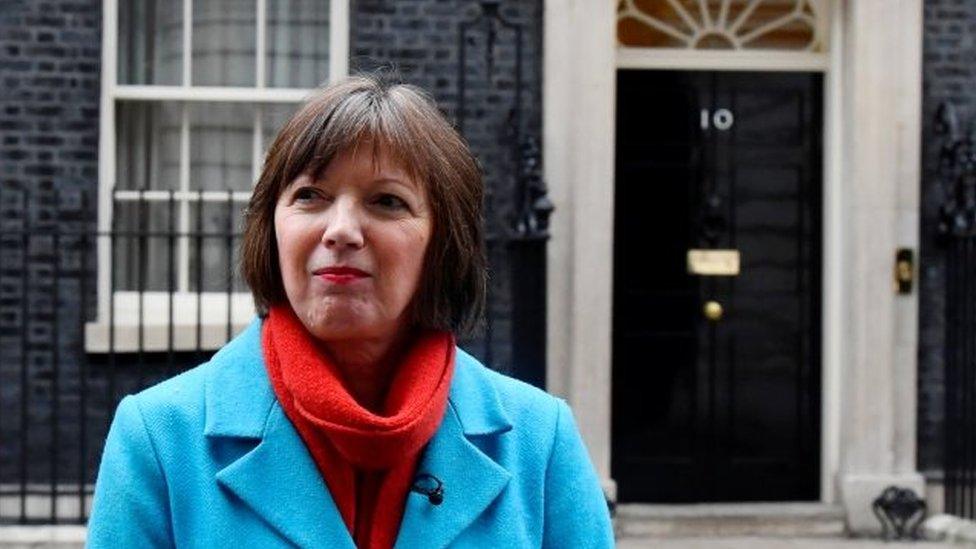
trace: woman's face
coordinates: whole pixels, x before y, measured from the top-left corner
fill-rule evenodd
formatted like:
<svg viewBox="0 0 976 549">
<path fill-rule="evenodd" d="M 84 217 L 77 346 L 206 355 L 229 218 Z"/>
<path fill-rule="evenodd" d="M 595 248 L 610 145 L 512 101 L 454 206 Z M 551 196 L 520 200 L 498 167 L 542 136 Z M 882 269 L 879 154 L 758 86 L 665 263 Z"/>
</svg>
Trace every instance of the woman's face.
<svg viewBox="0 0 976 549">
<path fill-rule="evenodd" d="M 374 164 L 373 146 L 367 143 L 336 155 L 316 181 L 309 175 L 301 175 L 284 189 L 276 205 L 274 219 L 282 281 L 290 304 L 307 329 L 320 340 L 391 337 L 406 325 L 409 305 L 419 285 L 427 246 L 432 233 L 432 220 L 425 190 L 381 148 Z"/>
</svg>

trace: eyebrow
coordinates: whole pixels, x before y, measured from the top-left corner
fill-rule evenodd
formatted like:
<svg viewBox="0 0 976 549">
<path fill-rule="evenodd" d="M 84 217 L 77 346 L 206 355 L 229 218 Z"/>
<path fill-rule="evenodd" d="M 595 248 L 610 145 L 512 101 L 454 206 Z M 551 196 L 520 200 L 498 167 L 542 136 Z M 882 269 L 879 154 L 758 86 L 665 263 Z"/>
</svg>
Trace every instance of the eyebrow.
<svg viewBox="0 0 976 549">
<path fill-rule="evenodd" d="M 390 176 L 382 175 L 369 181 L 373 184 L 390 183 L 397 184 L 415 192 L 424 193 L 423 187 L 410 177 L 401 178 Z M 321 186 L 325 183 L 325 179 L 320 176 L 313 176 L 308 174 L 309 184 L 313 186 Z M 284 187 L 283 192 L 295 188 L 299 179 L 298 177 Z"/>
<path fill-rule="evenodd" d="M 373 180 L 374 183 L 381 183 L 388 182 L 401 185 L 415 192 L 421 192 L 422 190 L 418 184 L 411 178 L 403 179 L 392 177 L 382 176 L 384 177 L 379 177 Z"/>
</svg>

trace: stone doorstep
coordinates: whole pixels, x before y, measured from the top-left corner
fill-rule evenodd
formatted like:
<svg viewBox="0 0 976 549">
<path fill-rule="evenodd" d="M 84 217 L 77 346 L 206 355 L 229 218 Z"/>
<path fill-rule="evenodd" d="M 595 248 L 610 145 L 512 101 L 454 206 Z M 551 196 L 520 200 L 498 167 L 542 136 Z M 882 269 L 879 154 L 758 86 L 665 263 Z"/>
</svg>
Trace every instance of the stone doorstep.
<svg viewBox="0 0 976 549">
<path fill-rule="evenodd" d="M 940 514 L 927 518 L 922 525 L 922 530 L 926 538 L 932 540 L 941 540 L 969 546 L 976 546 L 976 521 L 962 518 L 946 514 Z"/>
<path fill-rule="evenodd" d="M 87 530 L 85 526 L 75 525 L 41 525 L 39 526 L 0 526 L 0 548 L 5 549 L 47 548 L 56 549 L 72 549 L 84 547 Z"/>
<path fill-rule="evenodd" d="M 820 503 L 753 503 L 747 504 L 712 504 L 666 505 L 618 504 L 615 525 L 616 536 L 623 538 L 659 537 L 726 536 L 798 537 L 838 537 L 846 534 L 843 510 L 840 506 Z"/>
</svg>

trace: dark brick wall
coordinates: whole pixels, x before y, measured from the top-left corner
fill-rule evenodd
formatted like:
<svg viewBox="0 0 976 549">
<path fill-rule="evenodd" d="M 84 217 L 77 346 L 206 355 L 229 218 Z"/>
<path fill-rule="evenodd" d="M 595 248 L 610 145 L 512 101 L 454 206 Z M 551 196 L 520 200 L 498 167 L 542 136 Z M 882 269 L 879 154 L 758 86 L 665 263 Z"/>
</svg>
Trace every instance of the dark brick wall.
<svg viewBox="0 0 976 549">
<path fill-rule="evenodd" d="M 31 483 L 55 475 L 77 480 L 79 468 L 79 367 L 81 360 L 81 314 L 83 256 L 91 257 L 90 248 L 79 235 L 93 228 L 93 211 L 85 213 L 85 197 L 93 197 L 97 183 L 101 0 L 20 1 L 0 1 L 0 264 L 0 484 L 22 478 L 21 463 Z M 52 460 L 51 448 L 59 448 L 57 461 Z M 52 427 L 57 412 L 59 429 Z M 92 412 L 92 429 L 98 414 Z M 51 232 L 61 232 L 64 236 L 49 236 Z"/>
<path fill-rule="evenodd" d="M 941 142 L 934 132 L 934 117 L 939 104 L 947 100 L 958 107 L 964 121 L 976 114 L 976 0 L 926 0 L 924 4 L 923 97 L 923 154 L 921 194 L 919 357 L 918 462 L 922 471 L 937 471 L 942 470 L 944 405 L 944 346 L 945 258 L 943 249 L 937 243 L 937 216 L 941 198 L 936 175 L 937 157 Z"/>
<path fill-rule="evenodd" d="M 487 31 L 483 23 L 465 33 L 465 80 L 463 120 L 459 120 L 459 29 L 462 22 L 476 20 L 481 13 L 478 2 L 469 0 L 353 0 L 351 28 L 351 69 L 367 71 L 382 67 L 396 67 L 405 81 L 429 89 L 449 118 L 463 123 L 464 135 L 483 166 L 488 194 L 486 207 L 487 225 L 491 234 L 504 235 L 511 224 L 507 215 L 513 208 L 515 173 L 509 119 L 516 102 L 516 38 L 513 30 L 499 28 L 492 47 L 489 67 Z M 541 137 L 541 59 L 542 1 L 501 2 L 500 15 L 523 29 L 521 57 L 522 61 L 521 134 Z M 512 319 L 510 255 L 504 246 L 495 246 L 490 250 L 491 278 L 491 346 L 486 348 L 481 337 L 461 344 L 481 358 L 490 357 L 493 367 L 509 373 L 515 367 L 511 339 Z"/>
<path fill-rule="evenodd" d="M 20 1 L 0 0 L 0 295 L 0 483 L 33 482 L 92 480 L 110 415 L 118 398 L 173 371 L 172 356 L 87 356 L 83 351 L 83 317 L 93 318 L 95 257 L 89 235 L 94 230 L 98 151 L 101 0 Z M 431 91 L 450 118 L 458 120 L 459 23 L 478 16 L 478 2 L 454 0 L 352 0 L 351 41 L 353 71 L 395 66 L 405 80 Z M 485 34 L 474 30 L 467 43 L 464 131 L 483 166 L 488 187 L 488 225 L 493 235 L 507 234 L 514 187 L 513 141 L 508 122 L 516 101 L 514 32 L 499 30 L 492 48 L 492 67 L 488 67 Z M 522 59 L 521 134 L 541 137 L 541 1 L 505 1 L 500 11 L 506 18 L 524 26 Z M 509 255 L 505 245 L 491 251 L 491 349 L 484 345 L 485 331 L 463 344 L 476 355 L 487 358 L 500 370 L 512 371 Z M 193 354 L 176 356 L 176 370 L 202 359 Z M 0 515 L 0 522 L 18 518 Z M 82 461 L 81 444 L 87 447 Z"/>
</svg>

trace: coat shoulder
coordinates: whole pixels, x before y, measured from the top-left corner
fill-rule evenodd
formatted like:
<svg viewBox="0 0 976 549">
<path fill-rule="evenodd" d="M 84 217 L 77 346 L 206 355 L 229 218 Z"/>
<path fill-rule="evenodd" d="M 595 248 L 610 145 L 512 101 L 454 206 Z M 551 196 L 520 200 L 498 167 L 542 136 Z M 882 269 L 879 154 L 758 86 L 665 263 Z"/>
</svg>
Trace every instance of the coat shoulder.
<svg viewBox="0 0 976 549">
<path fill-rule="evenodd" d="M 208 361 L 142 390 L 134 395 L 143 409 L 151 409 L 195 402 L 204 395 L 206 380 L 209 371 L 213 370 L 215 366 L 212 362 Z"/>
<path fill-rule="evenodd" d="M 229 407 L 228 416 L 239 416 L 245 411 L 238 408 L 262 404 L 264 411 L 270 388 L 265 376 L 260 348 L 260 324 L 255 322 L 216 352 L 208 361 L 137 393 L 134 398 L 147 420 L 155 419 L 172 421 L 181 419 L 197 426 L 205 420 L 209 408 L 217 407 L 215 411 L 222 412 Z M 244 403 L 237 406 L 232 405 L 240 400 Z"/>
<path fill-rule="evenodd" d="M 206 362 L 139 392 L 131 397 L 144 419 L 148 431 L 154 436 L 175 431 L 182 431 L 181 427 L 196 430 L 201 428 L 205 418 L 205 404 L 206 380 L 210 371 L 214 369 L 214 363 Z"/>
<path fill-rule="evenodd" d="M 614 542 L 606 501 L 597 475 L 570 408 L 564 400 L 528 384 L 487 368 L 467 354 L 460 360 L 458 373 L 463 384 L 478 388 L 464 391 L 463 396 L 470 397 L 466 403 L 456 403 L 467 434 L 478 435 L 496 433 L 501 436 L 471 436 L 468 440 L 511 474 L 505 501 L 512 502 L 511 516 L 519 518 L 512 523 L 523 529 L 521 539 L 530 541 L 521 545 L 552 547 L 612 547 Z"/>
<path fill-rule="evenodd" d="M 560 413 L 560 407 L 567 405 L 563 399 L 552 395 L 537 387 L 489 368 L 470 355 L 462 351 L 460 354 L 459 367 L 464 368 L 473 377 L 479 379 L 485 392 L 492 395 L 514 429 L 516 434 L 527 435 L 534 439 L 543 438 L 552 438 L 553 429 Z"/>
</svg>

